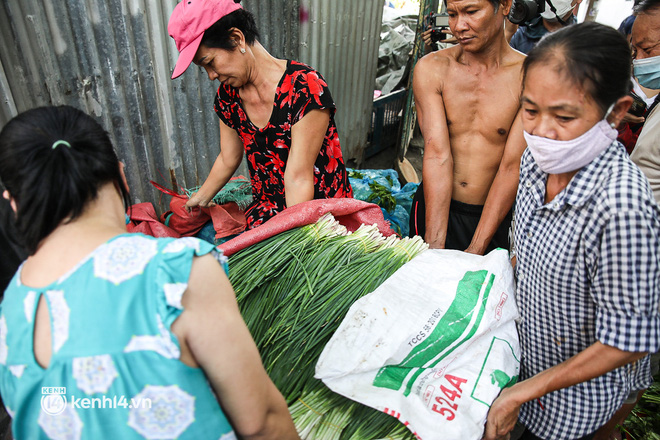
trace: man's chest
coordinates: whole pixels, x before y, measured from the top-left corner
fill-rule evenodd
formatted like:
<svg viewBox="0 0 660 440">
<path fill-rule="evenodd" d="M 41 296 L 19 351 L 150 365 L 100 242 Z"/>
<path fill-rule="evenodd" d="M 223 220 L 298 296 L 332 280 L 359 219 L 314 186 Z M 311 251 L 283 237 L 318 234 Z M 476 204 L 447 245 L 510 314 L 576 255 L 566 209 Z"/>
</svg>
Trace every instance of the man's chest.
<svg viewBox="0 0 660 440">
<path fill-rule="evenodd" d="M 494 76 L 490 75 L 474 75 L 462 69 L 458 69 L 450 75 L 443 88 L 443 101 L 450 131 L 455 130 L 473 130 L 484 131 L 488 134 L 503 136 L 507 136 L 510 128 L 519 108 L 519 95 L 520 91 L 519 82 L 507 75 Z"/>
</svg>

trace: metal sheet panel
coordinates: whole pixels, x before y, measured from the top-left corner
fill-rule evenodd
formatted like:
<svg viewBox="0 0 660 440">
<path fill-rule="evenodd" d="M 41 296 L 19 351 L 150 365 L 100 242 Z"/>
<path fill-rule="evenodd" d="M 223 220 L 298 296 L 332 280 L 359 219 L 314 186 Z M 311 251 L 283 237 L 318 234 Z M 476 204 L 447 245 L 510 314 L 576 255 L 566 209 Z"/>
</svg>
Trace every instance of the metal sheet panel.
<svg viewBox="0 0 660 440">
<path fill-rule="evenodd" d="M 307 63 L 323 74 L 328 83 L 337 107 L 336 119 L 344 158 L 361 161 L 370 127 L 373 102 L 373 93 L 376 74 L 380 31 L 383 11 L 383 0 L 301 0 L 300 49 L 300 61 Z"/>
<path fill-rule="evenodd" d="M 211 105 L 218 83 L 212 83 L 199 68 L 192 67 L 176 80 L 169 80 L 178 52 L 167 32 L 167 22 L 177 0 L 4 0 L 0 7 L 0 124 L 4 124 L 18 112 L 42 105 L 73 105 L 94 116 L 108 131 L 121 159 L 125 161 L 134 203 L 151 200 L 160 211 L 166 209 L 166 199 L 148 183 L 152 179 L 168 187 L 191 187 L 202 184 L 219 152 L 218 122 Z M 275 57 L 302 60 L 322 72 L 328 81 L 338 108 L 337 121 L 345 158 L 361 158 L 370 124 L 382 8 L 382 0 L 244 0 L 244 7 L 255 15 L 263 44 Z M 238 172 L 248 175 L 244 164 Z"/>
<path fill-rule="evenodd" d="M 191 187 L 203 183 L 219 151 L 218 119 L 211 108 L 217 84 L 212 83 L 200 69 L 192 67 L 177 80 L 169 80 L 178 52 L 167 32 L 167 22 L 177 0 L 4 0 L 0 7 L 0 122 L 2 126 L 17 113 L 37 106 L 67 104 L 80 108 L 95 117 L 108 131 L 121 159 L 126 163 L 133 202 L 152 201 L 161 212 L 167 206 L 161 194 L 148 183 L 153 180 L 170 187 Z M 262 37 L 261 42 L 275 57 L 298 58 L 298 0 L 245 0 L 243 6 L 255 14 Z M 247 168 L 243 165 L 238 171 L 247 175 Z"/>
</svg>

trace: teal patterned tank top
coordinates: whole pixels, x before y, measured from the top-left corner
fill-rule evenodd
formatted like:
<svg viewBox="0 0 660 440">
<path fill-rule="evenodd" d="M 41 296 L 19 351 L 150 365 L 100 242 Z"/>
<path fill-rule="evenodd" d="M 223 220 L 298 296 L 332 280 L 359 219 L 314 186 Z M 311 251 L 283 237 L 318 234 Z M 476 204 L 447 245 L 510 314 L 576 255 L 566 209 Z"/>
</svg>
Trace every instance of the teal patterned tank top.
<svg viewBox="0 0 660 440">
<path fill-rule="evenodd" d="M 139 234 L 122 234 L 101 245 L 68 273 L 47 287 L 33 288 L 21 284 L 21 268 L 15 275 L 5 293 L 0 309 L 0 396 L 13 419 L 12 428 L 16 439 L 216 439 L 228 440 L 236 438 L 202 369 L 189 367 L 180 361 L 180 346 L 170 327 L 183 310 L 181 300 L 187 285 L 194 257 L 213 252 L 226 269 L 226 259 L 211 245 L 195 238 L 159 239 Z M 36 362 L 33 352 L 34 323 L 37 305 L 43 295 L 51 317 L 52 357 L 48 368 L 44 369 Z"/>
</svg>

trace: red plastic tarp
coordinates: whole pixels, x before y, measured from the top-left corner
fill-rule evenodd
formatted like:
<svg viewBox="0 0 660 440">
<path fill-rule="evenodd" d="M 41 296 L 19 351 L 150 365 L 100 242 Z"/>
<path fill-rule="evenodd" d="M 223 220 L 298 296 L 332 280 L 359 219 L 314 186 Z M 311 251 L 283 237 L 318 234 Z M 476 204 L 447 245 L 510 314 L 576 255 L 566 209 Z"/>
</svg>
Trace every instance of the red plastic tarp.
<svg viewBox="0 0 660 440">
<path fill-rule="evenodd" d="M 161 216 L 161 221 L 165 222 L 169 216 L 168 226 L 183 236 L 192 236 L 198 233 L 209 220 L 213 220 L 213 225 L 216 232 L 216 239 L 240 233 L 244 231 L 246 223 L 244 215 L 235 202 L 231 202 L 223 205 L 217 205 L 207 208 L 195 208 L 190 212 L 186 211 L 185 204 L 188 198 L 173 197 L 170 203 L 170 210 Z"/>
<path fill-rule="evenodd" d="M 182 236 L 172 229 L 160 222 L 153 206 L 150 202 L 143 203 L 132 205 L 129 211 L 130 217 L 130 223 L 127 224 L 127 231 L 133 233 L 141 233 L 156 237 L 170 237 L 179 238 Z"/>
<path fill-rule="evenodd" d="M 385 219 L 379 206 L 374 204 L 351 198 L 335 198 L 331 199 L 318 199 L 298 204 L 281 212 L 263 224 L 236 237 L 219 246 L 227 257 L 254 244 L 262 241 L 287 230 L 313 223 L 327 213 L 331 213 L 336 220 L 352 232 L 359 228 L 363 224 L 375 224 L 383 235 L 388 236 L 395 234 L 390 228 L 390 224 Z"/>
</svg>

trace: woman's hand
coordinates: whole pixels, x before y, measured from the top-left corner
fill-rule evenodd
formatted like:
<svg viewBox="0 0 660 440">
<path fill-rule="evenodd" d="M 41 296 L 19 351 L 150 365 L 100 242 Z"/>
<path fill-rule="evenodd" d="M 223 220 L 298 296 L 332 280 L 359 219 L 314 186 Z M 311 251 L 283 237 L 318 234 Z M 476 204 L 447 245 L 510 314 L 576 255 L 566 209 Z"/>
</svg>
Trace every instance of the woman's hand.
<svg viewBox="0 0 660 440">
<path fill-rule="evenodd" d="M 493 403 L 489 411 L 483 440 L 508 440 L 509 434 L 513 429 L 517 421 L 521 403 L 518 404 L 517 391 L 514 387 L 503 389 L 499 397 Z"/>
<path fill-rule="evenodd" d="M 220 128 L 221 150 L 214 163 L 209 175 L 199 190 L 192 195 L 185 205 L 186 210 L 189 212 L 196 207 L 205 208 L 215 206 L 215 204 L 212 200 L 230 179 L 232 175 L 239 166 L 243 157 L 244 149 L 242 142 L 236 131 L 220 121 L 219 124 Z"/>
<path fill-rule="evenodd" d="M 203 191 L 203 188 L 200 188 L 200 190 L 192 194 L 192 195 L 185 205 L 186 210 L 189 212 L 196 207 L 205 208 L 217 205 L 213 201 L 214 194 L 210 195 Z"/>
</svg>

